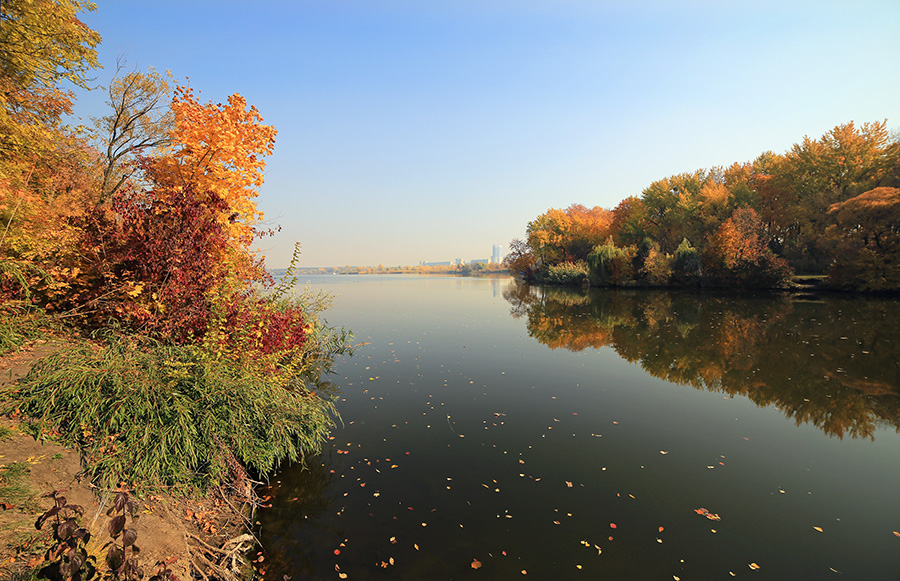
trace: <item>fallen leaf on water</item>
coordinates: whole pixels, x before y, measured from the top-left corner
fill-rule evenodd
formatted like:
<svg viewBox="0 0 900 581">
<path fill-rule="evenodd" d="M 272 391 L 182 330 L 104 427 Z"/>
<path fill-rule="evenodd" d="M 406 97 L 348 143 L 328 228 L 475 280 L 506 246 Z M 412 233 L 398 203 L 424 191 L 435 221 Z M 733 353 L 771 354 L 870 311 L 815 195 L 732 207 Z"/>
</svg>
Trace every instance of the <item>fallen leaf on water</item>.
<svg viewBox="0 0 900 581">
<path fill-rule="evenodd" d="M 615 529 L 617 528 L 617 525 L 614 523 L 610 523 L 610 528 Z"/>
<path fill-rule="evenodd" d="M 416 544 L 414 544 L 414 549 L 418 551 L 419 550 L 419 546 Z"/>
<path fill-rule="evenodd" d="M 751 563 L 747 566 L 753 570 L 759 570 L 760 568 L 760 566 L 754 562 L 755 563 Z"/>
<path fill-rule="evenodd" d="M 700 515 L 704 516 L 710 520 L 719 521 L 721 520 L 721 517 L 717 514 L 711 512 L 704 508 L 695 509 L 695 512 Z"/>
<path fill-rule="evenodd" d="M 668 454 L 668 451 L 660 450 L 660 454 L 664 455 Z"/>
<path fill-rule="evenodd" d="M 481 562 L 476 559 L 474 559 L 471 564 L 471 566 L 473 569 L 477 569 L 481 568 L 482 564 Z"/>
<path fill-rule="evenodd" d="M 660 526 L 659 528 L 658 526 L 658 532 L 660 532 L 660 533 L 664 531 L 664 527 Z"/>
<path fill-rule="evenodd" d="M 573 487 L 573 483 L 569 481 L 565 481 L 568 488 L 569 486 L 569 488 Z"/>
<path fill-rule="evenodd" d="M 816 526 L 812 527 L 817 531 L 819 532 L 823 532 L 823 529 L 820 527 Z"/>
<path fill-rule="evenodd" d="M 900 532 L 896 531 L 892 531 L 895 536 L 900 537 Z"/>
</svg>

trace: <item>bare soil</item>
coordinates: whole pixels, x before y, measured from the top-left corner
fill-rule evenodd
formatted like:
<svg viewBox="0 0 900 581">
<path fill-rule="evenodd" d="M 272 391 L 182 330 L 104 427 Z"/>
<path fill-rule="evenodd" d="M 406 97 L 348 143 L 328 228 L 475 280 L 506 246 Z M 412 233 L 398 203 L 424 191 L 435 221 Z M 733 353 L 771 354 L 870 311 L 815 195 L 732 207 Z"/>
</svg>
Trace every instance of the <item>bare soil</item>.
<svg viewBox="0 0 900 581">
<path fill-rule="evenodd" d="M 0 427 L 11 429 L 11 435 L 0 442 L 0 579 L 27 579 L 30 571 L 45 565 L 44 556 L 52 541 L 52 530 L 48 523 L 41 531 L 36 529 L 35 522 L 53 503 L 53 499 L 41 495 L 60 490 L 70 503 L 85 508 L 81 526 L 88 528 L 93 537 L 88 546 L 88 553 L 95 556 L 100 570 L 105 567 L 103 546 L 108 540 L 106 512 L 112 501 L 112 491 L 98 489 L 83 476 L 80 452 L 49 441 L 40 442 L 27 433 L 27 418 L 0 418 Z M 241 557 L 257 544 L 248 531 L 249 504 L 219 491 L 202 498 L 190 499 L 138 490 L 130 491 L 138 506 L 139 518 L 126 524 L 137 532 L 141 567 L 147 578 L 154 574 L 159 563 L 165 563 L 178 579 L 219 579 L 230 580 L 250 578 L 254 573 Z M 26 374 L 37 360 L 61 348 L 65 344 L 60 341 L 36 342 L 0 359 L 0 386 L 13 384 Z M 7 466 L 22 462 L 27 468 L 26 474 L 15 482 L 9 482 Z"/>
</svg>

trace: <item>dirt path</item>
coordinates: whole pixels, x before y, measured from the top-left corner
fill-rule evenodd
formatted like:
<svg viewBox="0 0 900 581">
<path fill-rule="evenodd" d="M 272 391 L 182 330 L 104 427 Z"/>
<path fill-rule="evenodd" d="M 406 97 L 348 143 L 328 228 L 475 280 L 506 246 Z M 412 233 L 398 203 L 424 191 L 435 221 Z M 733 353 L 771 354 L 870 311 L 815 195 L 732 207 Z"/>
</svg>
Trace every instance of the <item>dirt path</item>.
<svg viewBox="0 0 900 581">
<path fill-rule="evenodd" d="M 96 556 L 98 563 L 103 563 L 105 552 L 102 547 L 108 539 L 106 512 L 112 499 L 109 491 L 99 490 L 85 479 L 80 478 L 81 462 L 79 452 L 49 441 L 41 442 L 28 434 L 28 423 L 20 419 L 0 418 L 0 431 L 7 436 L 0 439 L 0 579 L 15 579 L 29 569 L 42 566 L 44 554 L 49 546 L 51 533 L 47 525 L 42 532 L 35 528 L 36 519 L 52 505 L 52 500 L 40 495 L 61 490 L 67 501 L 84 507 L 84 518 L 80 524 L 90 529 L 93 539 L 88 546 L 89 553 Z M 224 498 L 187 499 L 136 492 L 134 497 L 138 504 L 139 518 L 128 526 L 137 532 L 141 566 L 147 578 L 154 573 L 158 562 L 169 561 L 171 570 L 183 581 L 208 575 L 225 579 L 227 575 L 212 575 L 213 567 L 221 563 L 229 550 L 236 548 L 237 543 L 227 544 L 230 539 L 243 538 L 243 547 L 248 548 L 253 544 L 251 538 L 243 536 L 242 517 L 233 510 L 233 503 Z M 13 384 L 26 374 L 33 364 L 41 358 L 62 348 L 62 342 L 37 342 L 0 359 L 0 387 Z"/>
</svg>

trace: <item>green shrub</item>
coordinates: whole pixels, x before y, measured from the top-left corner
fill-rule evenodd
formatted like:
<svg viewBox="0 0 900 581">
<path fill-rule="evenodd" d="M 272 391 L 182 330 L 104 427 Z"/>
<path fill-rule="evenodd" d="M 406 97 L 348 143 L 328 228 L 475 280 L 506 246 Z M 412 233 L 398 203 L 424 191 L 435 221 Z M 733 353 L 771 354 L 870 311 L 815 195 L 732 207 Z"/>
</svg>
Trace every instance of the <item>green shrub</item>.
<svg viewBox="0 0 900 581">
<path fill-rule="evenodd" d="M 9 303 L 0 307 L 0 355 L 6 354 L 19 348 L 28 342 L 39 338 L 44 335 L 49 324 L 43 312 L 20 304 Z"/>
<path fill-rule="evenodd" d="M 559 285 L 574 286 L 584 285 L 588 284 L 588 269 L 586 264 L 582 261 L 576 262 L 565 262 L 555 265 L 550 265 L 540 273 L 540 282 Z"/>
<path fill-rule="evenodd" d="M 634 279 L 633 260 L 636 251 L 634 247 L 620 248 L 615 246 L 610 236 L 605 244 L 596 246 L 587 258 L 590 280 L 591 284 L 597 286 L 619 286 Z"/>
<path fill-rule="evenodd" d="M 699 284 L 702 276 L 702 263 L 698 252 L 685 237 L 676 249 L 673 258 L 673 263 L 672 280 L 679 284 L 688 285 Z"/>
<path fill-rule="evenodd" d="M 281 461 L 297 461 L 319 450 L 328 432 L 339 417 L 334 405 L 334 389 L 320 380 L 334 354 L 346 348 L 347 335 L 323 328 L 297 359 L 279 363 L 274 371 L 268 365 L 254 366 L 248 357 L 239 365 L 197 346 L 165 344 L 150 338 L 109 334 L 101 347 L 85 343 L 43 359 L 19 385 L 1 394 L 11 408 L 18 407 L 24 414 L 40 419 L 43 432 L 56 431 L 61 442 L 83 448 L 87 470 L 100 485 L 113 486 L 120 482 L 203 489 L 228 482 L 247 489 L 247 470 L 263 475 L 272 471 Z"/>
</svg>

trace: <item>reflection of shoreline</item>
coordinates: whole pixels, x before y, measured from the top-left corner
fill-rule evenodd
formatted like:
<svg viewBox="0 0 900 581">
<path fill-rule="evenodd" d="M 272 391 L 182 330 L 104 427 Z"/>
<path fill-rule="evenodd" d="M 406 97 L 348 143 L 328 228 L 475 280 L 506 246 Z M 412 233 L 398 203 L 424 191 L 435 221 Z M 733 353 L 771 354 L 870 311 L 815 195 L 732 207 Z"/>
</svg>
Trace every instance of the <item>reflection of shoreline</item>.
<svg viewBox="0 0 900 581">
<path fill-rule="evenodd" d="M 514 317 L 525 318 L 529 335 L 548 347 L 578 351 L 609 346 L 623 359 L 640 364 L 651 375 L 671 382 L 732 395 L 742 395 L 760 406 L 775 406 L 799 424 L 811 423 L 830 435 L 873 438 L 878 426 L 888 426 L 900 432 L 900 340 L 894 322 L 900 319 L 900 300 L 827 298 L 816 301 L 792 301 L 789 296 L 747 297 L 687 294 L 661 291 L 577 290 L 558 287 L 531 287 L 512 282 L 503 293 Z"/>
</svg>

